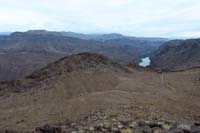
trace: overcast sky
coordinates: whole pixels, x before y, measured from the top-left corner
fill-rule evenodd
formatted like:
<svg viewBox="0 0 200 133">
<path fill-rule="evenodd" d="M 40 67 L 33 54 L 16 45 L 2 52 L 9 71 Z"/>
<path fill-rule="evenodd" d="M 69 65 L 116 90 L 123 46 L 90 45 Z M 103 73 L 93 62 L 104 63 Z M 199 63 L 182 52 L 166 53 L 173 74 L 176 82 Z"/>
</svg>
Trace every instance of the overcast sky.
<svg viewBox="0 0 200 133">
<path fill-rule="evenodd" d="M 61 31 L 70 31 L 86 33 L 105 33 L 114 32 L 121 33 L 126 35 L 139 36 L 148 36 L 155 37 L 153 36 L 168 37 L 182 37 L 186 38 L 193 37 L 200 37 L 200 0 L 0 0 L 0 31 L 4 32 L 7 31 L 25 31 L 31 29 L 43 29 Z"/>
</svg>

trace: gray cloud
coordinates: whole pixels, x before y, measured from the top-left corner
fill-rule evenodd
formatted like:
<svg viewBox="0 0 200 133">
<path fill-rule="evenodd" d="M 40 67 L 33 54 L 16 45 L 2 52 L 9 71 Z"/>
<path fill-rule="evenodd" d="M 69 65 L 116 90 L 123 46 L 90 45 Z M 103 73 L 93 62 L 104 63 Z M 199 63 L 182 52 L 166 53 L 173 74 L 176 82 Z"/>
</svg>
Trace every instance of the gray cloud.
<svg viewBox="0 0 200 133">
<path fill-rule="evenodd" d="M 175 37 L 199 37 L 200 17 L 199 13 L 200 11 L 200 0 L 128 0 L 60 0 L 36 0 L 32 1 L 22 0 L 0 0 L 0 30 L 3 31 L 26 30 L 31 29 L 40 29 L 72 31 L 89 33 L 106 32 L 117 32 L 129 35 L 140 36 L 152 36 Z"/>
</svg>

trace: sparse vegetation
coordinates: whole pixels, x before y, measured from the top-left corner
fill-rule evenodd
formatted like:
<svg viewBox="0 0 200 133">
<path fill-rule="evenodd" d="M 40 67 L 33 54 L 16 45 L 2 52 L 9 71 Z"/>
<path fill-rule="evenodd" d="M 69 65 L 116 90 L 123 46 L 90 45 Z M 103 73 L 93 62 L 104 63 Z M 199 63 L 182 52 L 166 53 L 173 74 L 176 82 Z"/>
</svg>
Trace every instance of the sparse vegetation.
<svg viewBox="0 0 200 133">
<path fill-rule="evenodd" d="M 0 110 L 0 129 L 2 130 L 7 129 L 21 131 L 28 131 L 35 130 L 35 128 L 47 124 L 53 125 L 59 123 L 62 125 L 68 122 L 74 125 L 74 129 L 70 127 L 66 129 L 77 132 L 82 123 L 88 128 L 83 130 L 92 130 L 101 132 L 101 128 L 96 125 L 102 124 L 107 127 L 109 128 L 104 130 L 108 132 L 110 127 L 107 125 L 114 124 L 110 121 L 115 119 L 119 122 L 127 121 L 130 122 L 139 121 L 170 120 L 184 124 L 191 125 L 196 121 L 198 121 L 200 107 L 199 102 L 199 82 L 195 82 L 199 75 L 200 70 L 198 68 L 180 72 L 163 73 L 159 74 L 150 70 L 135 69 L 134 67 L 127 67 L 114 63 L 108 59 L 98 54 L 84 53 L 63 58 L 34 73 L 30 76 L 22 80 L 17 85 L 14 80 L 13 83 L 7 82 L 0 86 L 3 95 L 0 98 L 1 109 Z M 121 125 L 126 127 L 120 130 L 121 132 L 134 131 L 123 124 Z M 18 92 L 13 91 L 14 87 Z M 98 112 L 104 112 L 99 114 Z M 98 118 L 96 122 L 96 117 Z M 111 124 L 106 124 L 108 122 Z"/>
</svg>

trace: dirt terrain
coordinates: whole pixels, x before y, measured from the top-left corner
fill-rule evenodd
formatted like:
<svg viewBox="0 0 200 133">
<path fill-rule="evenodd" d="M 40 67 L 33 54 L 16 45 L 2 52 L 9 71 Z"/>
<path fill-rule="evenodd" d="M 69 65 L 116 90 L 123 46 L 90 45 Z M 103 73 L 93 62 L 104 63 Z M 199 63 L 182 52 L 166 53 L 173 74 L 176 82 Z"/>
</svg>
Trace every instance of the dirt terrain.
<svg viewBox="0 0 200 133">
<path fill-rule="evenodd" d="M 1 83 L 0 92 L 5 92 L 0 97 L 0 130 L 4 130 L 33 131 L 38 127 L 47 124 L 65 123 L 69 121 L 78 123 L 86 117 L 90 120 L 84 122 L 87 126 L 94 122 L 89 119 L 92 114 L 102 112 L 108 117 L 114 117 L 122 121 L 149 120 L 156 120 L 154 119 L 175 121 L 179 123 L 183 123 L 190 124 L 196 121 L 200 121 L 200 70 L 199 68 L 179 72 L 157 73 L 150 70 L 144 70 L 140 69 L 123 67 L 120 65 L 114 63 L 108 59 L 99 55 L 84 53 L 85 54 L 74 55 L 64 58 L 34 73 L 18 83 Z M 26 89 L 22 91 L 13 91 L 13 87 L 25 87 Z"/>
</svg>

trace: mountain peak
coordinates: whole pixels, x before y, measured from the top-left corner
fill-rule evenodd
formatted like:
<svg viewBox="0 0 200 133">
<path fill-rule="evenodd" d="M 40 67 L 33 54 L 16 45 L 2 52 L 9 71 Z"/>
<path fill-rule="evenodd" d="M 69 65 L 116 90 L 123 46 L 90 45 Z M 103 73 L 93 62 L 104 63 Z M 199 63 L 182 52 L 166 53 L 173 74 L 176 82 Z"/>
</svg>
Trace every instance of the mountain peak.
<svg viewBox="0 0 200 133">
<path fill-rule="evenodd" d="M 32 79 L 36 79 L 40 80 L 48 78 L 55 77 L 59 75 L 64 75 L 71 72 L 76 71 L 84 71 L 88 72 L 101 71 L 105 71 L 109 70 L 114 71 L 121 71 L 128 72 L 128 70 L 120 65 L 111 61 L 111 60 L 99 54 L 84 52 L 86 53 L 81 53 L 68 56 L 64 57 L 59 60 L 36 72 L 35 72 L 26 78 Z"/>
<path fill-rule="evenodd" d="M 50 32 L 46 30 L 41 29 L 43 30 L 29 30 L 25 32 L 27 33 L 29 33 L 38 34 Z"/>
</svg>

